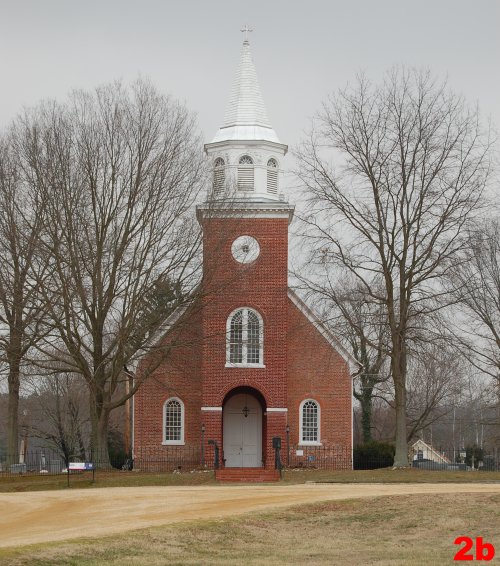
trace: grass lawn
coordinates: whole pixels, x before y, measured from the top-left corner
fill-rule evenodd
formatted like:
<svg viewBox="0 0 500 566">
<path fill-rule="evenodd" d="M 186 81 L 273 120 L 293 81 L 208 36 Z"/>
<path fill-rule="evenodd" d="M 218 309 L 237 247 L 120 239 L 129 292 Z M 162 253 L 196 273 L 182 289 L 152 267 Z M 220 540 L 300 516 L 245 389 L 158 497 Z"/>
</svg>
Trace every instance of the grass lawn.
<svg viewBox="0 0 500 566">
<path fill-rule="evenodd" d="M 314 564 L 343 565 L 451 565 L 458 547 L 454 545 L 455 537 L 463 535 L 472 537 L 481 536 L 496 547 L 497 555 L 493 563 L 500 558 L 500 496 L 481 494 L 457 495 L 435 495 L 395 496 L 335 502 L 294 507 L 269 513 L 215 521 L 197 521 L 141 530 L 95 540 L 83 539 L 71 542 L 0 550 L 0 563 L 4 565 L 50 566 L 55 565 L 211 565 L 222 564 L 233 565 Z"/>
<path fill-rule="evenodd" d="M 424 482 L 428 483 L 451 482 L 478 482 L 491 481 L 500 482 L 500 472 L 462 472 L 418 470 L 413 468 L 394 470 L 389 468 L 384 469 L 361 471 L 285 470 L 283 482 L 289 484 L 311 481 L 342 483 L 375 483 Z M 96 471 L 96 482 L 92 484 L 92 474 L 88 472 L 70 475 L 70 488 L 159 486 L 168 485 L 199 485 L 216 484 L 213 472 L 173 473 L 149 473 L 114 471 Z M 67 489 L 67 478 L 65 474 L 49 476 L 38 476 L 34 475 L 18 476 L 0 476 L 0 492 L 12 492 L 63 489 Z"/>
</svg>

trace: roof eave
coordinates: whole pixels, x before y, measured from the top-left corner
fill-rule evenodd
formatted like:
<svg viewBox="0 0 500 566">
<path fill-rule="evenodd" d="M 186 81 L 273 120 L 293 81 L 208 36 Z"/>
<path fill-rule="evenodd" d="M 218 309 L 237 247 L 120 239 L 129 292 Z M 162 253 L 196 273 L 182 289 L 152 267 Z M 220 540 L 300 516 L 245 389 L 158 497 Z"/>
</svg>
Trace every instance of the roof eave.
<svg viewBox="0 0 500 566">
<path fill-rule="evenodd" d="M 204 144 L 204 150 L 207 155 L 208 153 L 208 149 L 215 148 L 221 148 L 227 145 L 234 146 L 238 144 L 249 146 L 255 145 L 256 146 L 267 146 L 280 150 L 285 156 L 288 151 L 288 145 L 264 139 L 255 139 L 247 140 L 241 139 L 243 140 L 223 140 Z"/>
</svg>

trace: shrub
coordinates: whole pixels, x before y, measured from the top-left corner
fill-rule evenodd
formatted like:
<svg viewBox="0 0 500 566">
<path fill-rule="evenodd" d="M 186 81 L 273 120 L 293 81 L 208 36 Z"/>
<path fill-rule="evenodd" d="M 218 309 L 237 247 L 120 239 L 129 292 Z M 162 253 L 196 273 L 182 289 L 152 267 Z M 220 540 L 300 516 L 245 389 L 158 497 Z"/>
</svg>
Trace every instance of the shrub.
<svg viewBox="0 0 500 566">
<path fill-rule="evenodd" d="M 127 455 L 125 451 L 124 444 L 123 434 L 119 431 L 115 429 L 111 429 L 108 433 L 108 443 L 109 457 L 111 466 L 118 469 L 122 469 L 122 466 L 126 463 Z"/>
<path fill-rule="evenodd" d="M 392 466 L 394 462 L 395 447 L 392 444 L 376 441 L 372 441 L 367 443 L 356 446 L 353 453 L 353 466 L 355 470 L 361 470 L 382 468 Z"/>
<path fill-rule="evenodd" d="M 465 463 L 469 466 L 477 469 L 479 466 L 479 462 L 484 460 L 484 450 L 480 447 L 475 445 L 473 446 L 466 447 L 466 454 Z"/>
</svg>

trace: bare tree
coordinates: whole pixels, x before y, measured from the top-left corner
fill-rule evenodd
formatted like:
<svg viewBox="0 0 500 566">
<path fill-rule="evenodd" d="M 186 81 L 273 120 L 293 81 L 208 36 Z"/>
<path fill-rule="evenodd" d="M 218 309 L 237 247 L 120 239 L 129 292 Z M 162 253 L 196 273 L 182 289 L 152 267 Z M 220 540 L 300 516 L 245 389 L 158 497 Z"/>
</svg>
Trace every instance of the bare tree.
<svg viewBox="0 0 500 566">
<path fill-rule="evenodd" d="M 395 466 L 408 466 L 406 406 L 407 389 L 406 385 L 408 345 L 412 331 L 412 322 L 438 308 L 437 300 L 445 298 L 440 279 L 455 259 L 463 243 L 464 227 L 478 209 L 489 172 L 488 145 L 479 125 L 477 111 L 469 110 L 461 98 L 450 93 L 444 84 L 438 84 L 428 73 L 395 69 L 388 74 L 381 86 L 373 86 L 362 76 L 353 88 L 348 88 L 329 98 L 315 121 L 309 139 L 298 149 L 299 177 L 308 190 L 310 198 L 309 212 L 304 219 L 312 247 L 317 250 L 327 249 L 331 259 L 350 271 L 368 296 L 384 306 L 389 328 L 390 369 L 395 391 L 396 429 Z M 333 158 L 337 160 L 337 169 L 330 163 Z"/>
<path fill-rule="evenodd" d="M 460 311 L 453 316 L 463 320 L 454 336 L 473 365 L 492 378 L 498 387 L 500 400 L 500 222 L 496 219 L 482 223 L 481 228 L 469 231 L 467 244 L 464 250 L 463 261 L 450 272 L 451 291 L 457 300 Z"/>
<path fill-rule="evenodd" d="M 461 393 L 459 404 L 460 410 L 458 414 L 459 428 L 460 433 L 459 438 L 461 447 L 474 446 L 483 448 L 488 443 L 489 447 L 498 446 L 499 437 L 498 432 L 498 420 L 495 424 L 492 404 L 494 392 L 481 373 L 477 371 L 473 364 L 468 364 L 467 382 Z"/>
<path fill-rule="evenodd" d="M 42 336 L 40 324 L 46 307 L 41 298 L 40 281 L 46 276 L 46 262 L 42 261 L 39 251 L 39 240 L 42 228 L 42 218 L 44 206 L 43 197 L 24 183 L 16 155 L 15 140 L 9 132 L 0 142 L 0 326 L 0 365 L 6 369 L 8 386 L 7 447 L 8 460 L 12 463 L 17 460 L 19 432 L 18 415 L 22 365 L 28 351 Z"/>
<path fill-rule="evenodd" d="M 327 253 L 322 253 L 319 262 L 308 262 L 305 275 L 295 274 L 300 282 L 300 287 L 314 302 L 324 324 L 343 340 L 345 345 L 353 354 L 361 368 L 354 380 L 353 394 L 361 406 L 361 426 L 363 442 L 373 441 L 372 428 L 372 412 L 373 398 L 379 385 L 389 378 L 386 370 L 387 352 L 388 328 L 384 310 L 380 304 L 374 303 L 372 298 L 366 295 L 364 290 L 353 277 L 338 270 L 332 280 Z"/>
<path fill-rule="evenodd" d="M 145 352 L 156 347 L 150 340 L 152 334 L 174 309 L 185 301 L 199 277 L 200 234 L 193 213 L 193 206 L 205 180 L 201 141 L 197 133 L 195 119 L 182 105 L 160 94 L 147 82 L 140 80 L 127 89 L 117 82 L 92 92 L 74 92 L 66 104 L 46 103 L 27 113 L 15 125 L 24 177 L 46 198 L 47 206 L 43 216 L 43 249 L 50 259 L 51 273 L 44 285 L 46 296 L 55 289 L 57 297 L 50 302 L 49 314 L 51 334 L 42 350 L 50 360 L 47 367 L 63 371 L 81 375 L 89 388 L 92 448 L 105 462 L 108 457 L 107 438 L 110 412 L 128 399 L 175 345 L 171 342 L 148 358 L 150 365 L 144 367 L 131 388 L 123 387 L 130 369 Z M 172 292 L 152 310 L 149 302 L 165 284 Z"/>
<path fill-rule="evenodd" d="M 48 376 L 36 376 L 28 380 L 31 394 L 29 400 L 32 415 L 30 431 L 32 435 L 47 442 L 49 446 L 58 451 L 64 459 L 67 467 L 72 459 L 84 460 L 88 445 L 88 390 L 85 383 L 79 375 L 63 374 L 55 374 Z"/>
<path fill-rule="evenodd" d="M 425 344 L 420 350 L 412 352 L 409 357 L 407 387 L 408 391 L 407 400 L 407 408 L 408 426 L 407 439 L 409 443 L 424 429 L 441 420 L 451 412 L 453 405 L 453 401 L 461 392 L 465 383 L 465 379 L 463 369 L 464 359 L 456 355 L 456 351 L 448 346 L 444 340 L 436 341 Z"/>
</svg>

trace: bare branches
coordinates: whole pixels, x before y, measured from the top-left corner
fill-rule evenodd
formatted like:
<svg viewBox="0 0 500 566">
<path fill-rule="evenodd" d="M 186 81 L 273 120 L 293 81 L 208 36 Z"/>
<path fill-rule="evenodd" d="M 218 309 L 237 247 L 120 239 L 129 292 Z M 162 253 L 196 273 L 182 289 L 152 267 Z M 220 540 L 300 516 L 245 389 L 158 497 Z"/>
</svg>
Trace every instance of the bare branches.
<svg viewBox="0 0 500 566">
<path fill-rule="evenodd" d="M 407 435 L 409 442 L 422 430 L 440 419 L 451 411 L 454 399 L 458 397 L 463 387 L 465 379 L 463 358 L 457 356 L 455 350 L 440 340 L 432 344 L 427 344 L 419 351 L 419 355 L 413 356 L 408 370 L 408 396 L 407 411 L 409 428 Z"/>
<path fill-rule="evenodd" d="M 24 182 L 16 155 L 15 136 L 11 132 L 0 140 L 0 323 L 0 361 L 7 369 L 7 377 L 9 394 L 8 417 L 8 458 L 17 458 L 18 432 L 18 413 L 21 367 L 28 350 L 44 336 L 42 325 L 47 305 L 43 298 L 40 285 L 47 278 L 47 261 L 39 252 L 39 240 L 42 228 L 42 218 L 46 203 L 42 195 Z"/>
<path fill-rule="evenodd" d="M 304 231 L 316 258 L 326 255 L 332 265 L 339 264 L 355 278 L 367 296 L 384 306 L 390 337 L 391 372 L 395 386 L 397 421 L 396 464 L 407 462 L 405 413 L 407 348 L 413 321 L 443 307 L 447 302 L 441 282 L 462 249 L 467 225 L 479 212 L 490 169 L 489 151 L 490 141 L 479 125 L 477 111 L 469 109 L 461 98 L 449 92 L 444 83 L 439 84 L 429 73 L 397 68 L 388 73 L 382 86 L 373 86 L 362 76 L 354 87 L 343 90 L 328 100 L 316 119 L 309 139 L 300 147 L 297 155 L 300 165 L 298 175 L 309 192 L 309 210 L 304 219 Z M 335 170 L 330 163 L 333 157 L 339 164 Z"/>
<path fill-rule="evenodd" d="M 470 362 L 476 367 L 493 378 L 500 389 L 500 225 L 497 219 L 483 221 L 482 227 L 468 232 L 468 238 L 459 262 L 449 271 L 449 289 L 458 304 L 463 322 L 454 332 L 454 337 L 463 348 Z"/>
<path fill-rule="evenodd" d="M 116 83 L 102 87 L 93 92 L 74 92 L 66 104 L 45 103 L 21 117 L 15 125 L 19 164 L 26 184 L 47 203 L 39 219 L 42 225 L 41 246 L 50 268 L 41 287 L 48 306 L 48 336 L 39 348 L 49 360 L 52 368 L 81 375 L 89 387 L 92 400 L 93 448 L 106 449 L 106 431 L 109 412 L 130 397 L 141 383 L 125 393 L 121 386 L 124 366 L 132 366 L 151 345 L 147 342 L 152 332 L 178 306 L 183 304 L 200 278 L 200 234 L 194 219 L 193 207 L 205 180 L 201 141 L 197 133 L 194 117 L 182 105 L 158 93 L 148 82 L 138 81 L 128 88 Z M 172 289 L 171 297 L 153 313 L 151 307 L 161 286 Z"/>
</svg>

